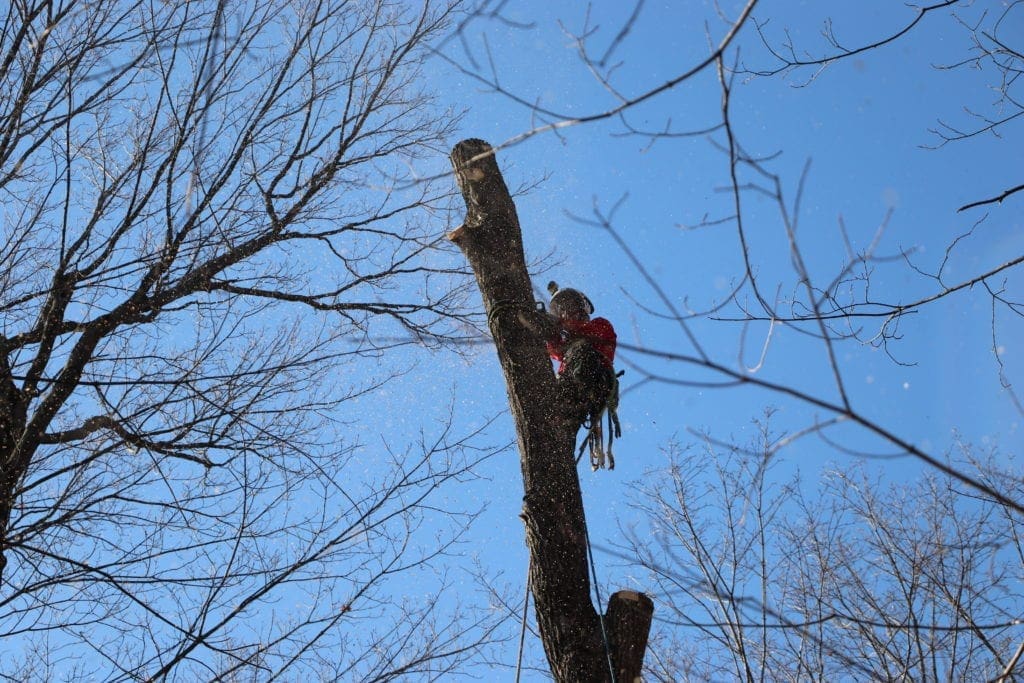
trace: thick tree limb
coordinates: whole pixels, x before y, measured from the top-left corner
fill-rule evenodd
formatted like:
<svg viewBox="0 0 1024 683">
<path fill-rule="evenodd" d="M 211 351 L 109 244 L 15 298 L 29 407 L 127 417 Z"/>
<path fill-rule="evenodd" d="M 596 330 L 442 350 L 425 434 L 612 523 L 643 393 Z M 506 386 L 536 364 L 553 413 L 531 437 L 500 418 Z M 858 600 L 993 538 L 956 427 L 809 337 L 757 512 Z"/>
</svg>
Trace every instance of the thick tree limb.
<svg viewBox="0 0 1024 683">
<path fill-rule="evenodd" d="M 476 138 L 457 143 L 450 156 L 467 206 L 466 222 L 448 235 L 465 254 L 475 274 L 482 295 L 498 357 L 505 376 L 511 411 L 515 420 L 525 492 L 522 516 L 531 557 L 530 581 L 534 594 L 537 619 L 545 652 L 556 681 L 603 681 L 612 679 L 600 618 L 591 601 L 582 499 L 574 458 L 575 432 L 558 419 L 555 377 L 541 340 L 520 322 L 518 314 L 535 308 L 517 214 L 490 145 Z M 639 676 L 653 606 L 643 594 L 627 592 L 615 594 L 604 629 L 609 633 L 616 681 L 631 681 Z"/>
</svg>

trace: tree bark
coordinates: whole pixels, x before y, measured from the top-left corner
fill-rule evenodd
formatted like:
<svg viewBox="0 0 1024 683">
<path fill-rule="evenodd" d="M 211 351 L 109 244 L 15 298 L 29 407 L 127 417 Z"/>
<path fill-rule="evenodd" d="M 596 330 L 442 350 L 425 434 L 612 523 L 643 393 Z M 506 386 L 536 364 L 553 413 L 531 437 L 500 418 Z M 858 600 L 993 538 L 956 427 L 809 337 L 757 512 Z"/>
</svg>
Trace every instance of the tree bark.
<svg viewBox="0 0 1024 683">
<path fill-rule="evenodd" d="M 6 339 L 0 338 L 0 585 L 2 585 L 9 547 L 7 535 L 16 489 L 25 470 L 14 461 L 14 455 L 18 449 L 18 442 L 25 429 L 27 408 L 25 398 L 14 382 L 12 371 L 8 358 L 9 351 L 6 347 Z"/>
<path fill-rule="evenodd" d="M 574 458 L 575 430 L 558 419 L 556 379 L 542 341 L 519 322 L 518 314 L 535 308 L 516 210 L 489 144 L 474 138 L 457 143 L 450 156 L 468 210 L 465 223 L 448 235 L 467 257 L 479 285 L 506 385 L 517 434 L 525 493 L 522 514 L 530 556 L 530 581 L 541 638 L 553 677 L 560 682 L 632 681 L 639 676 L 654 604 L 645 596 L 629 591 L 632 599 L 613 599 L 608 613 L 616 621 L 603 624 L 591 601 L 582 497 Z M 606 649 L 604 632 L 611 635 L 611 663 Z M 646 627 L 641 628 L 643 608 L 647 608 Z"/>
<path fill-rule="evenodd" d="M 628 590 L 620 590 L 610 597 L 607 613 L 605 619 L 615 667 L 616 681 L 620 683 L 630 683 L 640 679 L 645 651 L 652 620 L 654 607 L 652 600 L 644 593 Z"/>
</svg>

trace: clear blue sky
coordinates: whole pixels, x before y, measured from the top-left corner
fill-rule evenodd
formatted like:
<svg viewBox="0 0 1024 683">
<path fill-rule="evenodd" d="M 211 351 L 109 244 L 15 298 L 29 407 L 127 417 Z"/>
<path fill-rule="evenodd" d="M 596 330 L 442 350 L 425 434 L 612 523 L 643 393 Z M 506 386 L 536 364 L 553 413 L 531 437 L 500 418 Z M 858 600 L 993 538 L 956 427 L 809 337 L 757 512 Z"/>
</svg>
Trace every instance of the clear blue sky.
<svg viewBox="0 0 1024 683">
<path fill-rule="evenodd" d="M 958 242 L 943 271 L 950 286 L 1019 255 L 1024 245 L 1020 196 L 998 206 L 957 214 L 956 208 L 1020 183 L 1024 160 L 1019 120 L 1006 126 L 1003 138 L 988 134 L 933 150 L 937 121 L 972 125 L 963 108 L 992 113 L 992 74 L 975 70 L 939 70 L 934 67 L 964 59 L 970 47 L 967 35 L 946 10 L 928 16 L 898 43 L 834 64 L 805 86 L 813 70 L 756 79 L 737 76 L 731 102 L 736 137 L 751 156 L 779 155 L 768 167 L 780 176 L 791 208 L 804 164 L 811 165 L 798 215 L 800 244 L 813 277 L 824 283 L 846 255 L 838 226 L 842 220 L 855 249 L 865 249 L 890 210 L 892 214 L 877 253 L 890 256 L 911 248 L 913 265 L 934 273 L 952 241 L 985 215 L 973 235 Z M 498 153 L 509 188 L 531 187 L 516 199 L 528 257 L 547 268 L 534 277 L 539 289 L 550 279 L 585 290 L 628 344 L 686 354 L 694 352 L 678 326 L 642 310 L 667 311 L 607 233 L 572 222 L 567 213 L 590 216 L 595 203 L 606 211 L 628 193 L 615 217 L 615 227 L 680 310 L 709 308 L 724 298 L 742 273 L 734 223 L 688 230 L 702 220 L 731 214 L 722 132 L 654 142 L 620 135 L 624 126 L 616 119 L 540 134 Z M 993 348 L 991 299 L 979 288 L 960 292 L 904 320 L 889 351 L 903 366 L 873 346 L 850 341 L 837 345 L 837 357 L 852 403 L 863 414 L 940 459 L 952 450 L 957 435 L 979 447 L 1019 451 L 1022 418 L 1000 386 Z M 744 441 L 767 405 L 781 409 L 771 424 L 779 432 L 803 429 L 829 413 L 752 387 L 714 390 L 647 384 L 625 395 L 616 471 L 595 473 L 580 467 L 592 539 L 611 544 L 632 520 L 623 500 L 630 482 L 657 475 L 668 441 L 696 442 L 689 430 L 707 431 L 717 438 Z M 484 30 L 500 85 L 526 100 L 574 117 L 614 107 L 616 100 L 587 73 L 567 32 L 583 32 L 586 9 L 547 2 L 511 2 L 506 16 L 534 26 L 527 30 L 481 21 L 466 34 L 484 76 L 491 74 L 480 33 Z M 655 87 L 699 62 L 727 30 L 710 2 L 649 2 L 614 58 L 623 61 L 613 82 L 627 98 Z M 881 2 L 763 3 L 753 15 L 776 42 L 788 31 L 797 46 L 819 55 L 830 49 L 819 32 L 830 16 L 839 41 L 851 48 L 897 31 L 915 17 L 912 8 Z M 487 464 L 487 482 L 460 490 L 466 504 L 490 506 L 466 553 L 521 586 L 527 562 L 519 513 L 522 492 L 517 457 L 512 452 Z M 460 358 L 444 354 L 424 359 L 407 381 L 420 389 L 408 395 L 418 410 L 437 405 L 439 418 L 452 392 L 459 419 L 473 425 L 505 410 L 503 381 L 489 345 Z M 438 62 L 431 76 L 443 100 L 464 111 L 459 134 L 500 144 L 540 124 L 530 110 Z M 721 94 L 712 68 L 627 113 L 628 124 L 643 129 L 701 130 L 718 123 Z M 776 326 L 757 377 L 794 386 L 830 401 L 839 399 L 822 343 Z M 756 270 L 768 292 L 786 299 L 797 287 L 785 234 L 774 203 L 747 192 L 743 211 Z M 899 261 L 878 267 L 872 275 L 872 299 L 896 303 L 936 293 L 941 287 Z M 743 326 L 737 322 L 697 321 L 692 328 L 714 361 L 739 368 Z M 797 465 L 812 488 L 820 469 L 850 460 L 812 436 L 783 451 L 784 475 Z M 996 344 L 1010 380 L 1020 377 L 1021 321 L 999 312 Z M 607 45 L 631 10 L 627 3 L 597 3 L 590 16 L 595 54 Z M 735 43 L 742 64 L 753 70 L 774 65 L 750 23 Z M 623 351 L 622 358 L 682 379 L 709 380 L 715 376 Z M 607 587 L 643 587 L 628 569 L 599 554 L 598 571 Z M 854 427 L 830 432 L 849 447 L 887 453 L 894 449 Z M 893 482 L 921 471 L 918 462 L 902 459 L 867 462 Z M 741 362 L 754 367 L 769 325 L 750 324 Z M 494 442 L 512 438 L 512 425 L 503 417 L 489 430 Z M 961 10 L 967 19 L 1000 4 L 982 2 Z M 445 53 L 472 69 L 464 52 L 453 42 Z M 1008 273 L 1006 291 L 1020 293 L 1020 275 Z M 735 17 L 741 4 L 723 3 L 728 17 Z M 627 390 L 640 376 L 628 371 L 622 382 Z M 532 641 L 531 659 L 542 657 L 538 642 Z"/>
<path fill-rule="evenodd" d="M 637 570 L 602 549 L 622 541 L 624 529 L 644 522 L 627 504 L 633 486 L 662 480 L 669 444 L 701 445 L 701 434 L 744 445 L 757 435 L 756 421 L 772 409 L 775 434 L 796 433 L 832 416 L 826 410 L 753 386 L 713 388 L 693 384 L 722 382 L 722 374 L 656 357 L 650 351 L 695 356 L 701 348 L 714 363 L 835 403 L 841 399 L 822 341 L 785 326 L 734 320 L 753 302 L 749 285 L 714 316 L 697 316 L 683 329 L 669 311 L 708 311 L 725 301 L 744 276 L 720 114 L 722 94 L 713 66 L 614 118 L 527 135 L 538 126 L 603 112 L 677 77 L 704 60 L 744 6 L 732 0 L 648 0 L 621 44 L 615 37 L 634 8 L 630 2 L 567 3 L 509 0 L 502 18 L 470 21 L 462 39 L 449 41 L 426 66 L 426 87 L 441 105 L 460 112 L 456 134 L 415 170 L 428 177 L 449 175 L 448 149 L 462 138 L 477 137 L 502 146 L 497 159 L 514 194 L 539 297 L 549 279 L 584 290 L 619 332 L 623 395 L 616 470 L 593 473 L 581 463 L 580 476 L 603 599 L 616 588 L 650 589 Z M 755 29 L 756 20 L 773 46 L 791 39 L 797 50 L 820 56 L 834 51 L 820 31 L 829 24 L 837 41 L 853 48 L 899 31 L 915 18 L 916 9 L 889 0 L 764 2 L 726 53 L 727 63 L 740 69 L 732 81 L 731 120 L 738 143 L 778 176 L 813 282 L 824 286 L 848 258 L 841 225 L 855 251 L 867 248 L 883 223 L 887 226 L 875 253 L 892 258 L 873 267 L 869 299 L 889 303 L 910 302 L 969 280 L 1024 252 L 1024 191 L 1000 205 L 958 213 L 957 208 L 1024 182 L 1023 116 L 992 132 L 944 146 L 930 129 L 945 123 L 966 128 L 1013 111 L 997 102 L 997 75 L 987 69 L 941 69 L 973 54 L 966 25 L 1006 4 L 982 0 L 931 13 L 897 43 L 835 63 L 819 74 L 813 67 L 765 78 L 747 73 L 777 66 Z M 488 604 L 481 578 L 513 605 L 521 599 L 528 564 L 520 513 L 522 485 L 503 379 L 490 342 L 482 338 L 453 350 L 404 346 L 321 377 L 320 389 L 346 391 L 394 374 L 396 379 L 324 416 L 335 432 L 318 434 L 318 447 L 336 455 L 354 489 L 392 477 L 391 460 L 438 438 L 450 425 L 454 438 L 482 429 L 473 446 L 506 448 L 429 503 L 481 514 L 451 556 L 399 575 L 387 588 L 418 605 L 432 604 L 440 583 L 454 583 L 440 611 Z M 955 454 L 958 441 L 1008 459 L 1020 450 L 1023 415 L 999 382 L 1021 379 L 1022 318 L 993 300 L 979 283 L 905 316 L 887 349 L 867 342 L 879 319 L 863 319 L 863 337 L 835 345 L 835 361 L 852 405 L 859 413 L 939 459 Z M 759 287 L 784 310 L 793 297 L 803 299 L 779 206 L 761 193 L 745 189 L 741 214 Z M 812 434 L 781 451 L 774 475 L 785 479 L 798 469 L 812 497 L 821 471 L 856 461 Z M 316 597 L 288 586 L 248 613 L 238 632 L 259 631 L 265 614 L 284 615 Z M 928 469 L 906 457 L 864 460 L 865 467 L 886 482 L 902 483 Z M 593 78 L 572 36 L 586 33 L 593 58 L 612 47 L 612 93 Z M 849 449 L 888 454 L 894 447 L 848 423 L 827 432 Z M 462 219 L 461 199 L 453 195 L 451 212 L 417 216 L 439 240 Z M 281 514 L 335 515 L 313 485 Z M 510 681 L 517 625 L 510 619 L 493 677 Z M 450 518 L 440 513 L 414 532 L 414 542 L 431 553 Z M 1016 298 L 1023 291 L 1019 267 L 989 279 L 988 285 Z M 576 220 L 616 208 L 612 223 L 629 253 L 607 232 Z M 1007 36 L 1024 36 L 1024 2 L 1001 28 Z M 319 246 L 287 253 L 294 260 L 322 258 L 323 275 L 333 263 Z M 540 642 L 529 637 L 526 663 L 544 668 Z M 510 94 L 555 115 L 538 113 L 484 83 L 493 77 Z M 270 330 L 283 323 L 276 310 L 248 323 Z M 372 618 L 341 627 L 343 637 L 364 635 Z M 198 320 L 185 310 L 180 319 L 186 346 Z M 67 629 L 50 643 L 57 652 L 80 635 Z M 353 608 L 360 616 L 388 611 L 366 600 Z M 644 382 L 644 370 L 691 385 Z M 673 133 L 660 139 L 628 134 L 628 128 Z M 455 247 L 433 259 L 464 263 Z M 668 303 L 634 265 L 631 254 L 640 261 Z M 740 184 L 765 180 L 745 169 Z M 86 666 L 73 655 L 60 666 Z M 531 669 L 526 680 L 545 680 L 544 674 Z M 338 192 L 340 206 L 354 197 Z M 328 330 L 334 319 L 316 318 Z"/>
</svg>

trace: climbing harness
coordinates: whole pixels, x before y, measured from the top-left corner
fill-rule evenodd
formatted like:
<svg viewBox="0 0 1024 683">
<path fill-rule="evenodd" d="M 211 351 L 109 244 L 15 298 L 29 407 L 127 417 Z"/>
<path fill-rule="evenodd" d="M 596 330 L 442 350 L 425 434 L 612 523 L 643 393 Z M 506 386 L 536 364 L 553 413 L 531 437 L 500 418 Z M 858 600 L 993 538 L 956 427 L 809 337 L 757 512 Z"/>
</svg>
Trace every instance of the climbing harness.
<svg viewBox="0 0 1024 683">
<path fill-rule="evenodd" d="M 619 388 L 618 378 L 625 372 L 621 371 L 614 376 L 613 384 L 604 407 L 595 415 L 590 416 L 583 425 L 588 431 L 578 451 L 577 464 L 582 457 L 584 451 L 589 447 L 591 467 L 595 471 L 606 466 L 610 469 L 614 469 L 615 462 L 613 451 L 614 440 L 621 437 L 621 427 L 617 413 Z M 607 445 L 604 444 L 604 439 L 602 419 L 607 414 L 607 424 L 608 434 Z"/>
<path fill-rule="evenodd" d="M 595 470 L 602 468 L 614 469 L 614 458 L 612 448 L 615 438 L 621 437 L 621 427 L 617 413 L 619 402 L 619 378 L 624 371 L 617 373 L 605 364 L 599 352 L 586 339 L 577 339 L 569 344 L 564 354 L 565 362 L 560 381 L 565 382 L 564 399 L 583 413 L 575 415 L 587 432 L 580 446 L 578 461 L 585 450 L 589 449 L 591 468 Z M 608 438 L 606 447 L 602 419 L 607 414 Z"/>
</svg>

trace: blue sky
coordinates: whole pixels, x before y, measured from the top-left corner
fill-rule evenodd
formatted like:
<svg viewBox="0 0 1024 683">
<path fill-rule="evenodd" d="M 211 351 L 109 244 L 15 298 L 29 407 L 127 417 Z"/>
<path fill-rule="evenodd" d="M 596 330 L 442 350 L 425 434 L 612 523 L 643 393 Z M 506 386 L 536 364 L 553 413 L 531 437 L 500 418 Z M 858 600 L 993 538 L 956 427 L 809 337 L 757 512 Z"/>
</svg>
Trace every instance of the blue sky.
<svg viewBox="0 0 1024 683">
<path fill-rule="evenodd" d="M 887 227 L 876 253 L 909 257 L 878 265 L 871 276 L 872 299 L 898 303 L 937 293 L 943 287 L 909 267 L 936 273 L 951 243 L 980 223 L 950 251 L 943 271 L 945 287 L 964 281 L 1020 254 L 1024 245 L 1019 196 L 997 206 L 957 213 L 958 206 L 994 195 L 1019 182 L 1024 162 L 1018 119 L 999 131 L 934 149 L 939 119 L 957 126 L 972 125 L 967 110 L 993 112 L 993 73 L 975 69 L 939 70 L 969 55 L 969 37 L 949 9 L 929 14 L 900 42 L 832 64 L 812 81 L 810 68 L 762 79 L 737 74 L 731 100 L 735 135 L 750 155 L 771 157 L 791 210 L 803 168 L 810 164 L 798 217 L 798 240 L 815 283 L 828 282 L 845 257 L 840 221 L 857 251 L 869 246 L 883 221 Z M 498 159 L 510 188 L 530 187 L 516 198 L 528 258 L 543 265 L 534 282 L 539 289 L 550 279 L 585 290 L 627 344 L 684 354 L 695 351 L 678 326 L 644 310 L 667 312 L 608 234 L 570 219 L 620 204 L 613 225 L 680 310 L 704 310 L 723 300 L 742 273 L 734 221 L 694 230 L 699 221 L 729 216 L 728 166 L 721 132 L 653 141 L 623 134 L 622 123 L 615 119 L 543 133 L 499 152 Z M 1008 454 L 1019 450 L 1022 417 L 1000 386 L 993 346 L 997 347 L 1010 381 L 1019 376 L 1020 319 L 998 309 L 994 345 L 991 300 L 980 286 L 954 294 L 904 319 L 888 351 L 852 340 L 835 345 L 838 364 L 852 403 L 862 414 L 941 460 L 959 439 Z M 631 482 L 655 476 L 669 441 L 696 442 L 695 431 L 744 442 L 767 406 L 779 408 L 771 424 L 780 434 L 806 428 L 829 413 L 755 388 L 706 389 L 649 384 L 630 390 L 641 376 L 627 370 L 616 471 L 580 474 L 593 539 L 612 544 L 632 520 L 623 501 Z M 492 75 L 481 33 L 503 89 L 569 117 L 597 113 L 617 103 L 588 73 L 567 32 L 583 32 L 586 9 L 542 2 L 511 2 L 505 15 L 533 26 L 527 30 L 484 20 L 470 26 L 466 38 L 485 78 Z M 623 61 L 612 82 L 628 97 L 649 90 L 700 61 L 708 52 L 706 34 L 716 43 L 727 29 L 710 2 L 649 3 L 614 57 Z M 787 29 L 795 45 L 817 55 L 831 50 L 819 33 L 830 16 L 838 39 L 851 48 L 897 31 L 915 17 L 915 9 L 889 3 L 774 3 L 762 3 L 753 13 L 769 40 L 780 41 Z M 517 458 L 512 452 L 487 464 L 486 485 L 465 487 L 466 502 L 489 505 L 468 551 L 514 584 L 526 573 L 526 556 L 518 514 L 521 491 Z M 430 385 L 428 404 L 442 406 L 452 392 L 458 416 L 472 425 L 505 410 L 503 382 L 491 348 L 485 345 L 458 359 L 446 354 L 425 359 L 409 380 Z M 458 137 L 480 137 L 498 145 L 542 123 L 522 106 L 440 62 L 430 76 L 443 101 L 464 112 Z M 719 123 L 721 94 L 713 68 L 625 114 L 636 129 L 702 130 Z M 758 376 L 836 402 L 838 393 L 822 343 L 775 326 Z M 761 286 L 785 299 L 797 289 L 778 206 L 756 193 L 743 193 L 743 216 Z M 694 320 L 692 330 L 713 359 L 732 368 L 756 365 L 769 324 Z M 811 436 L 782 451 L 781 477 L 798 467 L 812 491 L 820 470 L 852 460 Z M 591 7 L 592 53 L 607 46 L 632 7 L 599 3 Z M 754 71 L 774 64 L 749 23 L 727 58 Z M 684 380 L 715 380 L 714 375 L 622 350 L 621 358 Z M 851 448 L 888 454 L 893 448 L 853 426 L 829 432 Z M 902 481 L 922 471 L 917 460 L 865 460 L 888 481 Z M 629 570 L 598 554 L 599 573 L 607 587 L 640 587 Z M 991 1 L 956 10 L 966 21 L 1002 7 Z M 991 283 L 1019 293 L 1020 275 L 1012 270 Z M 513 436 L 506 417 L 490 428 L 495 441 Z M 468 57 L 453 42 L 445 52 L 470 70 Z M 724 2 L 726 16 L 735 17 L 741 5 Z M 1024 11 L 1008 20 L 1024 23 Z"/>
<path fill-rule="evenodd" d="M 549 279 L 584 290 L 619 332 L 623 438 L 616 443 L 617 469 L 594 473 L 581 464 L 580 477 L 603 596 L 618 588 L 651 589 L 637 568 L 605 551 L 645 521 L 628 504 L 633 487 L 663 482 L 668 452 L 677 444 L 693 457 L 708 457 L 707 440 L 751 444 L 767 412 L 776 437 L 798 433 L 832 417 L 826 409 L 751 385 L 719 387 L 723 374 L 656 354 L 705 355 L 719 366 L 835 404 L 841 397 L 826 348 L 806 323 L 799 330 L 762 319 L 742 322 L 744 310 L 758 311 L 749 283 L 728 299 L 745 276 L 721 114 L 722 92 L 713 66 L 615 117 L 528 136 L 536 127 L 608 111 L 620 102 L 581 62 L 574 36 L 587 34 L 590 54 L 599 60 L 612 44 L 610 86 L 628 99 L 659 86 L 703 61 L 744 5 L 736 2 L 647 2 L 620 44 L 615 37 L 634 7 L 628 3 L 565 3 L 513 0 L 501 9 L 506 20 L 476 19 L 454 40 L 426 64 L 426 89 L 459 115 L 456 132 L 414 171 L 451 183 L 447 151 L 461 138 L 478 137 L 503 146 L 497 158 L 515 197 L 538 297 Z M 797 50 L 820 56 L 834 50 L 820 34 L 829 18 L 835 39 L 852 48 L 901 30 L 917 10 L 885 0 L 850 2 L 761 2 L 725 55 L 733 75 L 729 117 L 739 145 L 779 179 L 785 209 L 813 284 L 824 286 L 855 252 L 877 242 L 869 284 L 850 278 L 849 291 L 877 302 L 907 303 L 965 282 L 1023 253 L 1022 192 L 1004 203 L 958 213 L 957 208 L 1020 184 L 1024 147 L 1018 141 L 1024 117 L 969 140 L 941 145 L 932 127 L 977 125 L 977 114 L 999 117 L 1015 110 L 997 97 L 998 75 L 990 68 L 941 69 L 973 54 L 966 25 L 1007 6 L 992 0 L 931 12 L 897 43 L 836 62 L 819 74 L 814 67 L 757 77 L 777 66 L 754 26 L 776 47 L 791 39 Z M 393 477 L 393 459 L 420 455 L 419 443 L 473 433 L 478 455 L 505 446 L 459 482 L 443 487 L 431 506 L 482 513 L 450 555 L 387 583 L 391 607 L 366 600 L 352 609 L 383 618 L 342 624 L 338 638 L 359 638 L 368 626 L 382 626 L 406 596 L 417 607 L 434 603 L 440 583 L 455 584 L 440 611 L 490 602 L 479 575 L 512 605 L 521 599 L 528 562 L 520 514 L 522 485 L 503 378 L 487 338 L 452 349 L 407 345 L 327 370 L 311 390 L 332 398 L 395 374 L 394 380 L 326 415 L 311 449 L 342 472 L 355 492 Z M 955 455 L 960 441 L 1007 460 L 1020 449 L 1022 414 L 1000 382 L 1021 378 L 1022 318 L 977 283 L 903 317 L 885 349 L 871 341 L 880 319 L 860 318 L 861 336 L 834 344 L 834 358 L 844 390 L 858 413 L 940 460 Z M 748 185 L 772 181 L 743 167 L 740 215 L 759 289 L 785 313 L 791 300 L 805 301 L 779 203 Z M 781 482 L 800 471 L 806 496 L 814 497 L 823 471 L 857 463 L 886 483 L 905 483 L 928 469 L 911 457 L 856 459 L 811 434 L 780 451 L 772 475 Z M 340 329 L 335 318 L 272 309 L 242 320 L 252 330 L 286 342 L 291 324 L 312 344 Z M 311 484 L 293 501 L 259 500 L 284 518 L 334 517 L 348 492 Z M 237 632 L 253 639 L 271 620 L 328 599 L 296 588 L 248 611 Z M 185 311 L 161 321 L 161 358 L 195 349 L 198 328 L 221 321 Z M 320 246 L 261 254 L 264 263 L 308 266 L 310 283 L 335 282 L 337 265 Z M 461 199 L 453 194 L 450 209 L 409 217 L 425 241 L 440 239 L 463 218 Z M 828 428 L 827 435 L 847 448 L 887 456 L 894 447 L 851 423 Z M 451 519 L 441 513 L 418 520 L 411 556 L 433 552 Z M 232 470 L 209 473 L 179 462 L 180 487 L 231 486 Z M 340 184 L 336 204 L 328 202 L 323 220 L 332 221 L 366 197 Z M 1022 290 L 1019 269 L 1010 269 L 984 283 L 1013 299 Z M 495 677 L 511 679 L 516 623 L 509 622 Z M 1024 36 L 1024 4 L 1018 4 L 1000 29 L 1005 36 Z M 465 264 L 455 247 L 429 256 L 432 265 Z M 323 585 L 343 591 L 360 582 L 365 567 Z M 539 640 L 528 638 L 527 663 L 544 667 Z M 390 342 L 402 329 L 386 321 L 371 330 Z M 365 183 L 386 191 L 389 168 Z M 405 297 L 413 285 L 401 283 L 388 293 Z M 493 93 L 485 82 L 494 77 L 508 94 Z M 629 131 L 670 131 L 656 140 Z M 105 634 L 103 622 L 81 640 Z M 121 474 L 112 463 L 108 474 L 115 485 Z M 539 114 L 510 95 L 554 114 Z M 308 392 L 289 398 L 308 407 Z M 614 233 L 593 224 L 607 218 Z M 230 336 L 243 349 L 250 337 Z M 122 635 L 106 633 L 113 649 Z M 94 399 L 82 394 L 83 413 Z"/>
</svg>

